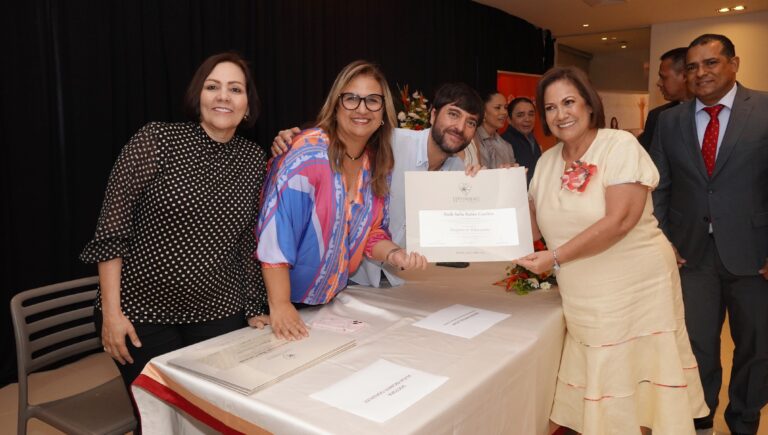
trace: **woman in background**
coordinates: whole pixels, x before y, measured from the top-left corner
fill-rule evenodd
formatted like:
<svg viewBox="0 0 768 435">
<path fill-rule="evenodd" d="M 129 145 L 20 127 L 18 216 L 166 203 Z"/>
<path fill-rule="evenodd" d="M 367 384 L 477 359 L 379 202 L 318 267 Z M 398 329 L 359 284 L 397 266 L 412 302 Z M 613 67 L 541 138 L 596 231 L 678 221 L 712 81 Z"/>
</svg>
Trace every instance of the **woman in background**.
<svg viewBox="0 0 768 435">
<path fill-rule="evenodd" d="M 263 182 L 266 158 L 261 147 L 235 134 L 239 126 L 251 127 L 258 115 L 258 97 L 247 63 L 236 53 L 221 53 L 207 58 L 196 71 L 187 89 L 185 107 L 191 123 L 149 123 L 138 131 L 123 149 L 112 170 L 94 237 L 81 254 L 82 261 L 98 263 L 100 289 L 96 302 L 95 318 L 106 352 L 116 360 L 124 381 L 129 386 L 152 357 L 246 326 L 247 319 L 256 327 L 265 323 L 266 295 L 260 271 L 251 256 L 255 247 L 252 232 L 258 213 L 258 192 Z"/>
<path fill-rule="evenodd" d="M 516 163 L 515 156 L 512 146 L 497 133 L 497 130 L 503 127 L 507 118 L 506 101 L 503 95 L 494 89 L 493 91 L 480 95 L 484 98 L 485 109 L 482 126 L 477 129 L 473 142 L 473 144 L 477 147 L 479 156 L 479 163 L 489 169 L 493 169 L 503 167 L 510 167 Z"/>
<path fill-rule="evenodd" d="M 482 167 L 481 157 L 473 139 L 464 149 L 454 154 L 461 159 L 464 164 L 464 168 Z"/>
<path fill-rule="evenodd" d="M 527 179 L 529 184 L 533 177 L 536 165 L 541 154 L 541 149 L 534 136 L 533 131 L 535 124 L 535 110 L 533 102 L 529 99 L 525 97 L 516 97 L 508 104 L 509 126 L 502 136 L 512 146 L 516 162 L 527 169 Z"/>
<path fill-rule="evenodd" d="M 672 246 L 660 230 L 652 213 L 651 190 L 658 184 L 659 174 L 649 156 L 631 134 L 620 130 L 605 129 L 604 111 L 598 95 L 583 72 L 573 67 L 551 69 L 538 83 L 537 102 L 546 134 L 553 134 L 561 141 L 542 155 L 529 189 L 534 238 L 544 237 L 551 250 L 539 251 L 517 260 L 518 264 L 537 273 L 555 269 L 561 293 L 567 331 L 551 418 L 556 423 L 586 434 L 637 434 L 641 427 L 652 429 L 654 434 L 694 434 L 693 418 L 706 416 L 708 412 L 685 324 L 679 275 Z"/>
<path fill-rule="evenodd" d="M 296 340 L 308 336 L 308 331 L 296 309 L 304 306 L 327 303 L 347 286 L 347 279 L 360 265 L 363 255 L 405 269 L 426 268 L 426 258 L 414 252 L 407 253 L 390 240 L 387 211 L 390 175 L 394 161 L 391 146 L 392 133 L 396 123 L 392 97 L 386 79 L 378 67 L 365 61 L 354 61 L 339 73 L 321 110 L 315 128 L 306 130 L 294 137 L 290 150 L 272 159 L 262 195 L 262 209 L 256 232 L 258 239 L 257 255 L 261 262 L 269 300 L 270 323 L 276 337 Z"/>
</svg>

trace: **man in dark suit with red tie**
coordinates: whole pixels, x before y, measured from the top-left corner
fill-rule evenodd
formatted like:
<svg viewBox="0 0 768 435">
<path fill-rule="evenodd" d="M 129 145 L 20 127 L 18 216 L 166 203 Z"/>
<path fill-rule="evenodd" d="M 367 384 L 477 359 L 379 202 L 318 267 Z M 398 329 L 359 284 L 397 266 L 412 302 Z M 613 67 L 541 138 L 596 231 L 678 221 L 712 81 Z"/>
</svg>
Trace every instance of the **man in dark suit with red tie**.
<svg viewBox="0 0 768 435">
<path fill-rule="evenodd" d="M 768 402 L 768 95 L 745 87 L 735 81 L 739 63 L 732 42 L 723 35 L 705 34 L 695 39 L 689 46 L 686 58 L 686 75 L 695 99 L 668 110 L 660 115 L 650 153 L 659 170 L 661 183 L 653 194 L 655 213 L 662 228 L 676 249 L 682 282 L 687 326 L 711 416 L 695 421 L 698 430 L 711 428 L 721 386 L 720 335 L 726 312 L 735 346 L 729 389 L 729 403 L 724 415 L 732 433 L 756 434 L 758 429 L 761 408 Z"/>
</svg>

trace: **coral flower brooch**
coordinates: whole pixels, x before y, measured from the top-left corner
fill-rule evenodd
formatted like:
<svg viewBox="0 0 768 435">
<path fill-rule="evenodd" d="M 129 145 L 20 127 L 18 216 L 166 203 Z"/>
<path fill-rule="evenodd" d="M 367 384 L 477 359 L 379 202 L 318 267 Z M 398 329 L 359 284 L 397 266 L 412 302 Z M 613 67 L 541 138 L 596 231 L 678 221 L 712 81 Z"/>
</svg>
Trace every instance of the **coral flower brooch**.
<svg viewBox="0 0 768 435">
<path fill-rule="evenodd" d="M 592 176 L 597 173 L 597 165 L 587 163 L 580 160 L 575 160 L 565 171 L 561 178 L 561 189 L 577 193 L 582 193 L 586 188 Z"/>
</svg>

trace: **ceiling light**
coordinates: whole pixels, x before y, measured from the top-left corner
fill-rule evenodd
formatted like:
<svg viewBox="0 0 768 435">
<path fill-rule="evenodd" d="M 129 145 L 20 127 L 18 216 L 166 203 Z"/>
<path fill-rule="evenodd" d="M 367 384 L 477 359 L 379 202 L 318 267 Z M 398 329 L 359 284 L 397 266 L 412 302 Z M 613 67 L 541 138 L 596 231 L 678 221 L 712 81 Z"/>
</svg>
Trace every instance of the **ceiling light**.
<svg viewBox="0 0 768 435">
<path fill-rule="evenodd" d="M 582 24 L 582 27 L 586 27 L 585 28 L 590 26 L 591 25 L 584 23 L 586 24 Z"/>
<path fill-rule="evenodd" d="M 733 7 L 733 10 L 736 11 L 742 11 L 746 9 L 746 7 L 742 5 L 740 5 Z"/>
<path fill-rule="evenodd" d="M 606 41 L 609 39 L 606 37 L 602 37 L 601 39 L 602 41 Z"/>
<path fill-rule="evenodd" d="M 730 8 L 726 7 L 725 7 L 718 9 L 718 12 L 721 13 L 726 13 L 730 11 Z"/>
<path fill-rule="evenodd" d="M 618 39 L 614 36 L 615 37 L 611 37 L 611 40 L 615 40 Z"/>
<path fill-rule="evenodd" d="M 620 48 L 624 49 L 627 48 L 627 44 L 622 44 L 621 43 Z"/>
</svg>

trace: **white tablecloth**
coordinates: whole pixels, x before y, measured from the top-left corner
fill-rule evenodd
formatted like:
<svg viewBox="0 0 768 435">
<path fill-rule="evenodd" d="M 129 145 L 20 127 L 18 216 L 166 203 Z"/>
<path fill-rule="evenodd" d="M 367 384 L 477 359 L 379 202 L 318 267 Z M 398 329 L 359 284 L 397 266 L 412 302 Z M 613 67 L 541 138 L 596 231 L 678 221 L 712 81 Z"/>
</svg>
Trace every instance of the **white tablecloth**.
<svg viewBox="0 0 768 435">
<path fill-rule="evenodd" d="M 409 283 L 397 288 L 375 289 L 355 286 L 347 288 L 326 306 L 301 311 L 307 321 L 323 309 L 336 315 L 366 321 L 370 326 L 355 333 L 356 347 L 250 396 L 245 396 L 168 365 L 167 361 L 180 353 L 183 349 L 153 359 L 140 378 L 152 378 L 153 389 L 137 381 L 133 388 L 145 434 L 232 432 L 270 432 L 280 434 L 486 434 L 544 435 L 548 433 L 548 423 L 565 329 L 557 290 L 534 292 L 522 297 L 491 284 L 504 276 L 504 263 L 477 263 L 464 270 L 430 266 L 427 271 L 403 273 Z M 411 407 L 384 423 L 376 423 L 313 400 L 309 396 L 380 359 L 450 378 L 447 382 Z M 412 326 L 413 322 L 452 304 L 462 304 L 512 315 L 473 339 L 460 338 Z"/>
</svg>

